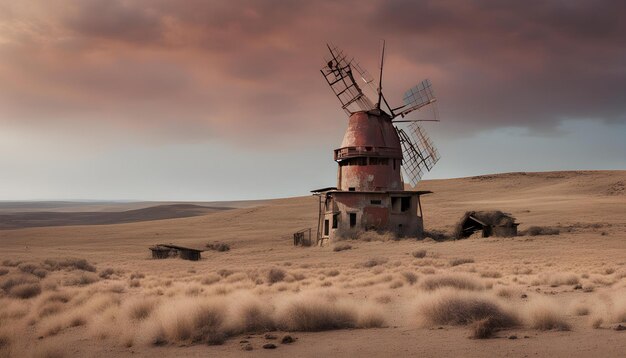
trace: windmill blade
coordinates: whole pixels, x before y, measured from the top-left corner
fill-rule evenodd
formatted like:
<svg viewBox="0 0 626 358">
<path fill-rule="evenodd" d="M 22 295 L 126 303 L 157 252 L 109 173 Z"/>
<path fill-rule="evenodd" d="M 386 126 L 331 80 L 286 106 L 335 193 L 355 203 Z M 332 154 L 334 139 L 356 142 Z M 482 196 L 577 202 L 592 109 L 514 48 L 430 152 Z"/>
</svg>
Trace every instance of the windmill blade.
<svg viewBox="0 0 626 358">
<path fill-rule="evenodd" d="M 374 109 L 375 107 L 371 100 L 364 94 L 361 85 L 366 86 L 371 86 L 372 79 L 368 72 L 362 69 L 361 66 L 352 59 L 348 59 L 346 54 L 342 50 L 335 46 L 327 45 L 330 52 L 330 57 L 325 58 L 326 65 L 320 70 L 330 87 L 339 100 L 345 112 L 349 115 L 358 111 L 365 111 Z"/>
<path fill-rule="evenodd" d="M 424 129 L 418 124 L 414 122 L 407 125 L 407 131 L 397 127 L 396 128 L 401 143 L 403 154 L 403 160 L 401 168 L 406 179 L 413 188 L 420 181 L 424 173 L 431 170 L 441 157 L 430 139 L 427 135 Z"/>
<path fill-rule="evenodd" d="M 411 88 L 405 92 L 403 100 L 405 105 L 396 109 L 401 109 L 400 115 L 403 117 L 409 113 L 424 107 L 436 101 L 436 98 L 433 89 L 432 84 L 427 78 L 417 85 Z"/>
</svg>

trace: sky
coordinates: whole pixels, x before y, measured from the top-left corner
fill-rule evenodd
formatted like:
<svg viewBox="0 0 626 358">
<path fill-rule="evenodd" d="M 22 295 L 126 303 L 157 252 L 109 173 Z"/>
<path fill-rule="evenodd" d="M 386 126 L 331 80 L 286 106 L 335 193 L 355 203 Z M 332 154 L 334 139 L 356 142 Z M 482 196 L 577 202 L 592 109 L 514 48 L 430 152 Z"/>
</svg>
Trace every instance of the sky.
<svg viewBox="0 0 626 358">
<path fill-rule="evenodd" d="M 436 91 L 441 122 L 423 124 L 443 157 L 425 179 L 460 177 L 502 172 L 523 171 L 626 169 L 626 20 L 626 2 L 606 0 L 519 1 L 457 0 L 419 1 L 398 0 L 350 1 L 49 0 L 12 1 L 0 0 L 0 200 L 238 200 L 308 195 L 311 189 L 336 185 L 336 166 L 331 152 L 340 145 L 348 120 L 320 73 L 328 41 L 340 47 L 373 73 L 378 67 L 381 38 L 386 41 L 384 93 L 393 104 L 400 104 L 405 90 L 428 77 Z"/>
</svg>

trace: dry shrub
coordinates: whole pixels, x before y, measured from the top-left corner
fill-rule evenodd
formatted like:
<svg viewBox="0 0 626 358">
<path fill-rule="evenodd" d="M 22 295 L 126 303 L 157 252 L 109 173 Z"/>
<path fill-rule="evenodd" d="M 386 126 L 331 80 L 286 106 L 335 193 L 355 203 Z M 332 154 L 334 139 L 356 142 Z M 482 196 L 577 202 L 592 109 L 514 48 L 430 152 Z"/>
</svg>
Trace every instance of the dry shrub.
<svg viewBox="0 0 626 358">
<path fill-rule="evenodd" d="M 559 305 L 555 302 L 543 297 L 537 297 L 531 301 L 527 307 L 526 317 L 530 326 L 535 329 L 542 330 L 551 330 L 566 331 L 570 330 L 570 326 L 566 320 L 564 315 L 561 311 Z"/>
<path fill-rule="evenodd" d="M 39 318 L 43 318 L 52 315 L 56 314 L 64 310 L 65 306 L 63 303 L 59 302 L 47 302 L 41 306 L 38 312 L 38 314 Z"/>
<path fill-rule="evenodd" d="M 50 271 L 55 271 L 64 269 L 70 271 L 75 270 L 79 270 L 91 272 L 96 272 L 96 268 L 84 259 L 71 258 L 67 258 L 59 261 L 50 259 L 46 259 L 44 262 L 44 267 Z"/>
<path fill-rule="evenodd" d="M 199 286 L 195 286 L 189 286 L 185 291 L 185 295 L 188 296 L 198 296 L 203 292 L 203 288 Z"/>
<path fill-rule="evenodd" d="M 145 278 L 145 274 L 139 272 L 135 272 L 131 274 L 130 277 L 131 280 L 136 279 L 141 279 Z"/>
<path fill-rule="evenodd" d="M 4 259 L 2 263 L 3 266 L 14 267 L 18 266 L 21 262 L 21 261 L 16 260 Z"/>
<path fill-rule="evenodd" d="M 7 330 L 0 330 L 0 357 L 11 357 L 11 351 L 12 337 L 9 331 Z"/>
<path fill-rule="evenodd" d="M 330 270 L 325 273 L 326 275 L 326 276 L 330 277 L 334 277 L 339 275 L 341 273 L 337 270 L 335 269 L 331 270 Z"/>
<path fill-rule="evenodd" d="M 91 284 L 97 282 L 99 279 L 98 275 L 90 272 L 83 272 L 68 278 L 63 282 L 67 286 L 83 286 Z"/>
<path fill-rule="evenodd" d="M 0 268 L 0 276 L 3 276 L 9 273 L 11 271 L 8 269 L 4 268 Z"/>
<path fill-rule="evenodd" d="M 416 258 L 422 258 L 426 257 L 427 253 L 427 251 L 422 249 L 423 250 L 417 250 L 412 252 L 412 256 Z"/>
<path fill-rule="evenodd" d="M 396 240 L 398 239 L 395 233 L 387 231 L 383 232 L 378 232 L 374 230 L 369 230 L 365 231 L 359 231 L 357 235 L 357 240 L 368 242 L 375 241 L 383 241 L 383 242 L 387 241 Z"/>
<path fill-rule="evenodd" d="M 474 259 L 470 258 L 454 258 L 449 261 L 449 265 L 452 266 L 458 266 L 464 264 L 470 263 L 474 263 Z"/>
<path fill-rule="evenodd" d="M 10 291 L 12 287 L 19 285 L 31 283 L 36 283 L 40 281 L 31 275 L 28 275 L 20 273 L 12 274 L 6 276 L 0 283 L 0 288 L 6 292 Z"/>
<path fill-rule="evenodd" d="M 363 263 L 362 264 L 363 267 L 369 268 L 384 264 L 389 260 L 387 258 L 383 258 L 379 257 L 377 258 L 372 258 L 368 260 Z"/>
<path fill-rule="evenodd" d="M 206 243 L 206 248 L 208 248 L 208 249 L 220 252 L 225 252 L 230 250 L 230 245 L 226 243 L 216 242 Z"/>
<path fill-rule="evenodd" d="M 123 308 L 129 318 L 134 321 L 140 321 L 144 320 L 149 317 L 156 307 L 157 307 L 158 301 L 153 298 L 143 297 L 134 299 L 126 304 Z"/>
<path fill-rule="evenodd" d="M 115 270 L 111 268 L 106 268 L 99 273 L 99 277 L 105 279 L 109 279 L 114 273 L 115 275 Z"/>
<path fill-rule="evenodd" d="M 496 295 L 499 297 L 505 298 L 508 299 L 512 298 L 518 293 L 517 290 L 515 290 L 511 288 L 505 287 L 501 287 L 496 291 Z"/>
<path fill-rule="evenodd" d="M 535 236 L 546 235 L 559 235 L 561 231 L 557 228 L 552 227 L 536 226 L 532 226 L 527 229 L 527 230 L 522 232 L 521 235 Z"/>
<path fill-rule="evenodd" d="M 278 327 L 287 331 L 319 331 L 352 328 L 364 328 L 379 327 L 384 324 L 384 317 L 377 311 L 369 307 L 366 308 L 345 302 L 333 301 L 326 300 L 322 297 L 315 297 L 315 295 L 301 295 L 291 298 L 280 306 L 276 316 L 276 322 Z M 361 312 L 358 311 L 357 307 L 362 308 Z"/>
<path fill-rule="evenodd" d="M 352 249 L 352 245 L 345 243 L 341 243 L 343 244 L 338 244 L 333 247 L 333 251 L 336 252 L 338 252 Z"/>
<path fill-rule="evenodd" d="M 480 273 L 480 276 L 484 278 L 501 278 L 502 276 L 503 275 L 499 272 L 495 271 L 484 271 Z"/>
<path fill-rule="evenodd" d="M 36 276 L 40 278 L 43 278 L 47 276 L 48 272 L 47 270 L 43 268 L 36 264 L 30 263 L 23 263 L 19 265 L 18 264 L 18 269 L 22 272 L 31 274 Z"/>
<path fill-rule="evenodd" d="M 404 272 L 403 271 L 402 275 L 407 282 L 408 283 L 411 285 L 415 284 L 416 283 L 418 278 L 416 274 L 412 272 L 408 271 Z"/>
<path fill-rule="evenodd" d="M 86 324 L 87 320 L 85 316 L 85 310 L 82 309 L 76 312 L 75 312 L 70 315 L 55 315 L 48 318 L 40 324 L 38 331 L 40 336 L 52 336 L 57 334 L 66 328 L 82 326 Z"/>
<path fill-rule="evenodd" d="M 9 294 L 13 297 L 23 299 L 28 299 L 36 296 L 41 293 L 41 285 L 38 283 L 25 283 L 23 284 L 15 285 L 10 289 Z"/>
<path fill-rule="evenodd" d="M 375 299 L 376 302 L 382 304 L 387 304 L 391 302 L 392 300 L 391 296 L 389 295 L 384 294 L 384 295 L 377 296 Z"/>
<path fill-rule="evenodd" d="M 482 290 L 486 287 L 481 282 L 466 274 L 448 274 L 444 275 L 436 275 L 427 277 L 422 281 L 421 288 L 428 291 L 432 291 L 438 289 L 448 287 L 465 290 Z"/>
<path fill-rule="evenodd" d="M 286 275 L 286 272 L 282 269 L 274 267 L 269 270 L 267 276 L 267 280 L 270 285 L 284 280 Z"/>
<path fill-rule="evenodd" d="M 398 280 L 397 280 L 393 282 L 392 282 L 389 287 L 391 289 L 395 289 L 399 288 L 403 286 L 403 282 Z"/>
<path fill-rule="evenodd" d="M 227 269 L 219 269 L 221 270 L 217 271 L 217 274 L 224 278 L 228 277 L 229 276 L 235 272 L 235 271 Z"/>
<path fill-rule="evenodd" d="M 552 287 L 557 287 L 563 285 L 575 285 L 579 283 L 579 279 L 577 275 L 570 273 L 550 273 L 541 275 L 540 280 L 541 283 L 549 285 Z"/>
<path fill-rule="evenodd" d="M 221 280 L 221 276 L 214 274 L 210 274 L 201 279 L 201 283 L 205 285 L 211 285 Z"/>
<path fill-rule="evenodd" d="M 234 306 L 229 310 L 228 323 L 228 327 L 227 331 L 231 334 L 252 333 L 271 331 L 275 329 L 275 325 L 272 316 L 273 312 L 273 308 L 265 302 L 262 301 L 257 297 L 251 294 L 243 294 L 233 298 Z"/>
<path fill-rule="evenodd" d="M 141 286 L 141 281 L 138 279 L 130 279 L 129 283 L 129 287 L 133 288 L 137 288 Z"/>
<path fill-rule="evenodd" d="M 439 325 L 465 325 L 476 323 L 474 331 L 476 336 L 489 336 L 497 330 L 512 327 L 520 324 L 520 319 L 513 313 L 503 308 L 496 300 L 483 294 L 473 292 L 459 291 L 451 289 L 444 289 L 421 297 L 417 307 L 418 319 L 422 325 L 426 326 Z"/>
<path fill-rule="evenodd" d="M 146 327 L 150 328 L 149 336 L 151 343 L 155 345 L 160 345 L 168 343 L 191 343 L 222 344 L 226 337 L 224 326 L 226 315 L 226 307 L 222 300 L 216 300 L 196 299 L 182 299 L 160 306 L 148 320 Z"/>
</svg>

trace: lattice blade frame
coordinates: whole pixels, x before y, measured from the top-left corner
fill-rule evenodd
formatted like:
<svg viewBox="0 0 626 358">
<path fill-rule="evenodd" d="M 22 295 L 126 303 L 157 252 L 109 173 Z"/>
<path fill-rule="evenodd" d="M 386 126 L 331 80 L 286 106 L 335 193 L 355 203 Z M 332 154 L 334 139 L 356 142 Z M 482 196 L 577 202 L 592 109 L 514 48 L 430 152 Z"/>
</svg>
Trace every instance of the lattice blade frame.
<svg viewBox="0 0 626 358">
<path fill-rule="evenodd" d="M 401 168 L 405 178 L 412 187 L 415 187 L 422 177 L 424 173 L 431 170 L 441 157 L 423 128 L 418 124 L 414 122 L 407 125 L 407 131 L 397 127 L 396 129 L 400 139 L 403 153 L 403 159 Z"/>
<path fill-rule="evenodd" d="M 326 64 L 321 70 L 322 74 L 342 105 L 342 109 L 349 115 L 355 112 L 371 110 L 376 107 L 372 102 L 362 91 L 358 78 L 361 81 L 363 86 L 371 86 L 372 79 L 368 72 L 361 68 L 359 64 L 355 62 L 353 58 L 348 59 L 346 54 L 336 46 L 329 44 L 330 56 L 324 58 Z"/>
<path fill-rule="evenodd" d="M 417 85 L 413 87 L 406 91 L 403 98 L 404 104 L 402 110 L 399 114 L 403 117 L 409 113 L 435 102 L 436 99 L 432 85 L 429 79 L 425 79 Z"/>
</svg>

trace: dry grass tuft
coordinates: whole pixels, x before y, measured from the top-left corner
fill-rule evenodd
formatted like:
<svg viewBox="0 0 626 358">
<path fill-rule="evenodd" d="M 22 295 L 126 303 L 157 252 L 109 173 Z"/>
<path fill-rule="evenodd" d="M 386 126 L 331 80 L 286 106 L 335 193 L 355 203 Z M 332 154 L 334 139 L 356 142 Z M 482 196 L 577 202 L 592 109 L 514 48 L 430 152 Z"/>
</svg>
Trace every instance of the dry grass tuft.
<svg viewBox="0 0 626 358">
<path fill-rule="evenodd" d="M 226 338 L 226 334 L 223 326 L 226 316 L 226 307 L 222 301 L 201 299 L 196 298 L 194 299 L 183 299 L 169 303 L 168 305 L 160 306 L 150 318 L 147 326 L 151 328 L 150 340 L 153 345 L 160 345 L 168 343 L 204 343 L 212 345 L 222 344 Z"/>
<path fill-rule="evenodd" d="M 15 285 L 10 289 L 9 294 L 13 297 L 23 299 L 28 299 L 37 296 L 41 293 L 41 285 L 38 283 L 25 283 L 23 284 Z"/>
<path fill-rule="evenodd" d="M 31 274 L 40 278 L 43 278 L 47 276 L 48 272 L 47 270 L 43 268 L 36 264 L 30 263 L 23 263 L 19 265 L 18 264 L 18 269 L 22 272 Z"/>
<path fill-rule="evenodd" d="M 145 298 L 138 298 L 131 301 L 125 306 L 126 315 L 133 321 L 140 321 L 144 320 L 149 317 L 154 310 L 157 306 L 158 301 L 156 299 L 143 297 Z"/>
<path fill-rule="evenodd" d="M 226 243 L 218 242 L 212 242 L 206 244 L 206 248 L 210 249 L 211 250 L 221 252 L 225 252 L 230 250 L 230 245 Z"/>
<path fill-rule="evenodd" d="M 68 278 L 63 282 L 67 286 L 83 286 L 91 284 L 99 281 L 99 277 L 95 274 L 90 272 L 83 272 Z"/>
<path fill-rule="evenodd" d="M 2 265 L 5 266 L 10 267 L 14 267 L 18 266 L 21 262 L 22 261 L 6 259 L 4 261 L 3 259 Z"/>
<path fill-rule="evenodd" d="M 201 279 L 201 283 L 205 285 L 211 285 L 221 280 L 222 277 L 218 275 L 214 274 L 210 274 Z"/>
<path fill-rule="evenodd" d="M 65 269 L 70 271 L 75 270 L 79 270 L 91 272 L 96 272 L 96 268 L 84 259 L 68 258 L 60 261 L 49 259 L 44 260 L 44 266 L 47 270 L 52 271 L 56 271 Z"/>
<path fill-rule="evenodd" d="M 115 274 L 115 270 L 111 268 L 106 268 L 99 273 L 99 277 L 103 279 L 108 279 L 113 275 Z"/>
<path fill-rule="evenodd" d="M 383 258 L 379 257 L 377 258 L 372 258 L 368 260 L 363 263 L 362 264 L 363 267 L 369 268 L 384 264 L 389 260 L 387 258 Z"/>
<path fill-rule="evenodd" d="M 278 327 L 284 330 L 291 331 L 320 331 L 351 328 L 364 328 L 379 327 L 384 324 L 384 317 L 376 311 L 370 310 L 362 313 L 361 318 L 355 305 L 342 302 L 325 300 L 321 297 L 307 296 L 300 295 L 292 298 L 279 308 L 276 318 Z"/>
<path fill-rule="evenodd" d="M 527 309 L 527 320 L 532 328 L 540 330 L 551 330 L 566 331 L 570 330 L 570 326 L 566 320 L 557 303 L 542 297 L 538 297 L 531 301 Z"/>
<path fill-rule="evenodd" d="M 425 326 L 440 325 L 467 325 L 477 322 L 474 331 L 475 336 L 480 337 L 490 336 L 494 332 L 498 330 L 519 325 L 520 321 L 516 315 L 504 309 L 497 301 L 483 294 L 461 291 L 450 289 L 445 289 L 427 295 L 421 298 L 417 308 L 420 322 Z"/>
<path fill-rule="evenodd" d="M 427 277 L 422 281 L 421 288 L 428 291 L 432 291 L 438 289 L 448 287 L 465 290 L 471 290 L 476 291 L 485 289 L 485 286 L 481 282 L 466 274 L 448 274 L 444 275 L 436 275 Z"/>
<path fill-rule="evenodd" d="M 480 273 L 480 276 L 484 278 L 501 278 L 502 276 L 503 275 L 499 272 L 495 271 L 484 271 Z"/>
<path fill-rule="evenodd" d="M 560 234 L 560 230 L 558 228 L 550 227 L 534 226 L 530 226 L 527 230 L 522 232 L 521 235 L 535 236 L 546 235 L 558 235 Z"/>
<path fill-rule="evenodd" d="M 333 251 L 336 252 L 338 252 L 352 249 L 352 245 L 345 243 L 341 243 L 343 244 L 338 244 L 333 247 Z"/>
<path fill-rule="evenodd" d="M 410 271 L 405 271 L 407 272 L 403 272 L 402 275 L 407 282 L 408 283 L 411 285 L 415 284 L 417 282 L 418 278 L 418 276 L 414 273 Z"/>
<path fill-rule="evenodd" d="M 256 332 L 265 332 L 275 330 L 275 325 L 272 316 L 273 312 L 273 308 L 266 303 L 261 301 L 258 297 L 251 295 L 245 295 L 234 298 L 235 303 L 229 312 L 229 326 L 228 330 L 230 334 L 236 334 Z"/>
<path fill-rule="evenodd" d="M 453 266 L 458 266 L 464 264 L 470 263 L 474 263 L 475 262 L 474 259 L 470 258 L 454 258 L 449 261 L 449 265 L 455 267 Z"/>
<path fill-rule="evenodd" d="M 283 281 L 285 279 L 286 273 L 283 269 L 274 267 L 269 270 L 267 276 L 267 280 L 270 285 L 279 282 Z"/>
<path fill-rule="evenodd" d="M 0 276 L 3 276 L 9 273 L 11 271 L 8 269 L 4 268 L 0 268 Z"/>
<path fill-rule="evenodd" d="M 416 258 L 422 258 L 426 257 L 427 253 L 427 251 L 422 249 L 423 250 L 417 250 L 413 252 L 412 251 L 412 256 Z"/>
</svg>

